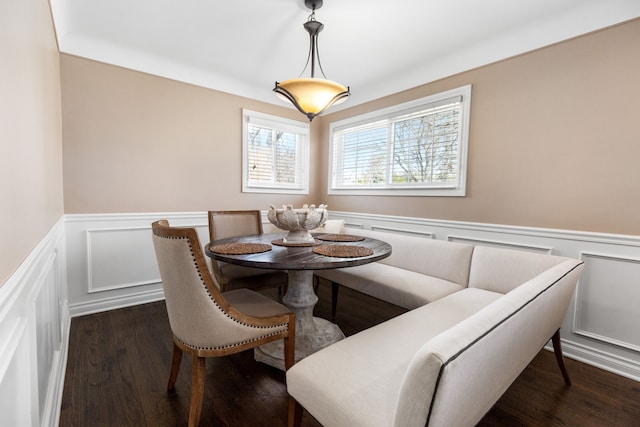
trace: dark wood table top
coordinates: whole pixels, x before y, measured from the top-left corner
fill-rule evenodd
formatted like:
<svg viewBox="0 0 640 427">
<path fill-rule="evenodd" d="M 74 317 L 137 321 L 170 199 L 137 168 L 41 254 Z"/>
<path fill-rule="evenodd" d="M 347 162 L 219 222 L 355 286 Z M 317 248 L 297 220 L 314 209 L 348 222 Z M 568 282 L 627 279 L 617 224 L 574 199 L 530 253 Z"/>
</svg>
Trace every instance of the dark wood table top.
<svg viewBox="0 0 640 427">
<path fill-rule="evenodd" d="M 214 259 L 225 262 L 244 266 L 271 269 L 296 270 L 314 270 L 340 268 L 361 265 L 380 260 L 389 256 L 392 250 L 391 245 L 383 241 L 371 238 L 366 238 L 362 241 L 348 242 L 322 241 L 322 245 L 347 245 L 365 247 L 372 250 L 373 254 L 363 257 L 343 258 L 320 255 L 313 252 L 314 246 L 296 247 L 275 245 L 270 242 L 283 238 L 287 233 L 279 233 L 275 234 L 267 234 L 235 237 L 217 240 L 204 246 L 207 255 Z M 272 249 L 266 252 L 238 255 L 231 255 L 211 252 L 209 248 L 212 246 L 225 243 L 258 243 L 271 245 Z M 348 234 L 357 235 L 357 231 Z"/>
</svg>

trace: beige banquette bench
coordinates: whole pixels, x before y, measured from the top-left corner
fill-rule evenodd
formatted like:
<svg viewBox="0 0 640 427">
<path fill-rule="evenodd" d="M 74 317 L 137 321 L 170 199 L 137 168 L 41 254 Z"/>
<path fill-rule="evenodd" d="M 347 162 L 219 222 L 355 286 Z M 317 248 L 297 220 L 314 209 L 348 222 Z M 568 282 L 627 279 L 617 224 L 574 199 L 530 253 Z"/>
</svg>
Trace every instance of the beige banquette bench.
<svg viewBox="0 0 640 427">
<path fill-rule="evenodd" d="M 474 245 L 443 241 L 412 235 L 368 230 L 341 228 L 342 233 L 376 238 L 385 241 L 392 246 L 392 254 L 388 257 L 373 264 L 347 268 L 315 271 L 315 275 L 333 283 L 334 303 L 335 305 L 339 285 L 348 287 L 407 309 L 413 309 L 419 307 L 467 287 Z"/>
<path fill-rule="evenodd" d="M 412 310 L 406 313 L 340 341 L 300 361 L 287 372 L 287 388 L 292 400 L 289 414 L 291 424 L 299 420 L 303 407 L 324 426 L 397 426 L 471 426 L 477 423 L 548 341 L 551 337 L 564 380 L 570 383 L 562 362 L 559 330 L 583 267 L 579 260 L 550 255 L 441 241 L 405 235 L 346 229 L 348 233 L 376 237 L 391 243 L 394 252 L 388 258 L 365 266 L 318 272 L 323 277 Z"/>
</svg>

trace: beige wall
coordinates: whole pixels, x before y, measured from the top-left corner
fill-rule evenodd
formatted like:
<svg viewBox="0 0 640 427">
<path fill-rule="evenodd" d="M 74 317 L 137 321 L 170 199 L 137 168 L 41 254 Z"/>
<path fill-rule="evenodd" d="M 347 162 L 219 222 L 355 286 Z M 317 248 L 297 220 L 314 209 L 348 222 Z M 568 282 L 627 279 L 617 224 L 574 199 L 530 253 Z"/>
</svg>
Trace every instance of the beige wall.
<svg viewBox="0 0 640 427">
<path fill-rule="evenodd" d="M 640 19 L 631 22 L 457 75 L 370 103 L 323 117 L 321 135 L 323 145 L 327 143 L 329 121 L 341 119 L 463 85 L 472 84 L 472 101 L 467 198 L 425 197 L 327 197 L 328 205 L 334 210 L 490 223 L 640 235 Z M 322 191 L 326 191 L 326 170 L 320 168 Z"/>
<path fill-rule="evenodd" d="M 64 146 L 65 209 L 67 213 L 92 213 L 154 211 L 197 211 L 209 209 L 265 208 L 271 203 L 326 202 L 333 210 L 640 235 L 640 205 L 640 119 L 640 20 L 635 21 L 434 82 L 393 96 L 316 119 L 313 124 L 312 194 L 308 197 L 241 194 L 241 107 L 301 119 L 296 111 L 69 56 L 62 55 Z M 467 84 L 473 85 L 467 198 L 412 197 L 326 197 L 327 132 L 329 122 Z"/>
<path fill-rule="evenodd" d="M 1 230 L 0 247 L 0 285 L 5 282 L 63 214 L 62 169 L 62 151 L 59 59 L 48 2 L 40 0 L 8 0 L 0 2 L 0 128 L 0 226 Z"/>
<path fill-rule="evenodd" d="M 275 106 L 232 95 L 67 55 L 61 55 L 63 102 L 65 211 L 69 214 L 86 213 L 145 212 L 178 212 L 241 209 L 267 209 L 269 204 L 292 203 L 296 205 L 315 202 L 314 195 L 302 196 L 241 193 L 241 134 L 242 108 L 280 115 L 299 120 L 305 119 L 290 108 Z M 316 173 L 317 168 L 312 166 L 311 172 Z M 318 187 L 314 182 L 311 192 Z M 314 154 L 318 147 L 311 147 Z"/>
</svg>

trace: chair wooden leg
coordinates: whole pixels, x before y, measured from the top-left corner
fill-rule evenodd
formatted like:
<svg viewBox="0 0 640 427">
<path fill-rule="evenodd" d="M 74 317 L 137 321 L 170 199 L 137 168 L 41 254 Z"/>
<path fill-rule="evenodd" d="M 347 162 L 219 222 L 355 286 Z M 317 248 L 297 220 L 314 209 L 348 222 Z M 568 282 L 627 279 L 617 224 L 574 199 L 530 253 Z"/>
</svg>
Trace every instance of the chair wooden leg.
<svg viewBox="0 0 640 427">
<path fill-rule="evenodd" d="M 192 360 L 192 388 L 190 408 L 188 427 L 195 427 L 199 425 L 202 407 L 202 403 L 204 394 L 205 376 L 205 363 L 206 359 L 203 357 L 199 357 L 194 354 Z"/>
<path fill-rule="evenodd" d="M 565 366 L 564 361 L 561 345 L 560 336 L 560 330 L 558 329 L 554 334 L 552 338 L 552 342 L 555 356 L 563 377 L 567 385 L 571 385 L 571 381 Z"/>
<path fill-rule="evenodd" d="M 289 397 L 288 412 L 288 427 L 300 427 L 302 419 L 302 412 L 303 408 L 293 397 Z"/>
<path fill-rule="evenodd" d="M 295 324 L 295 315 L 291 315 L 291 318 L 288 326 L 289 336 L 284 339 L 284 353 L 285 371 L 292 367 L 295 363 L 295 335 L 296 331 Z"/>
<path fill-rule="evenodd" d="M 332 290 L 332 320 L 335 322 L 337 307 L 338 296 L 339 288 L 339 284 L 335 282 L 331 282 Z"/>
<path fill-rule="evenodd" d="M 172 364 L 169 377 L 167 388 L 167 393 L 173 393 L 175 390 L 175 385 L 177 378 L 182 359 L 183 352 L 174 342 L 173 349 Z"/>
</svg>

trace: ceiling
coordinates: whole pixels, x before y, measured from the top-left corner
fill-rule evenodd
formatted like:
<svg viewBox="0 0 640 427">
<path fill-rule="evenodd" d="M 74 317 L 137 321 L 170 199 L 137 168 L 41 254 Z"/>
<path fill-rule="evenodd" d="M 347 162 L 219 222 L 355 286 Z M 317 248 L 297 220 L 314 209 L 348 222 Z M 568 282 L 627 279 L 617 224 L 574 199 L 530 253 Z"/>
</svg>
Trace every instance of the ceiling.
<svg viewBox="0 0 640 427">
<path fill-rule="evenodd" d="M 348 107 L 407 89 L 444 77 L 564 40 L 640 16 L 640 0 L 325 0 L 323 6 L 316 11 L 316 19 L 326 25 L 319 37 L 320 58 L 327 77 L 350 87 L 352 94 L 348 101 L 333 109 Z M 299 76 L 306 62 L 309 39 L 303 25 L 310 13 L 301 0 L 50 0 L 60 51 L 66 53 L 263 101 L 284 105 L 272 91 L 275 82 Z"/>
</svg>

